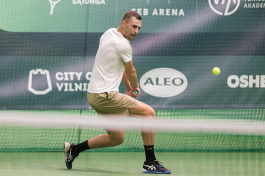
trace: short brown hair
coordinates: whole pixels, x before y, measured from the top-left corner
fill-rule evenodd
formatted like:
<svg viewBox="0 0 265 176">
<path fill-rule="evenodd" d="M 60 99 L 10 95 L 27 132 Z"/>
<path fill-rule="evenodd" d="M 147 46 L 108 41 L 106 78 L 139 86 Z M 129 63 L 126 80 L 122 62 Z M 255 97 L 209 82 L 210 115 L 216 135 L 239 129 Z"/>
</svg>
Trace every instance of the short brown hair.
<svg viewBox="0 0 265 176">
<path fill-rule="evenodd" d="M 124 16 L 122 20 L 123 21 L 129 22 L 127 21 L 132 17 L 134 17 L 138 20 L 142 20 L 141 16 L 136 12 L 131 10 L 129 11 L 127 11 Z"/>
</svg>

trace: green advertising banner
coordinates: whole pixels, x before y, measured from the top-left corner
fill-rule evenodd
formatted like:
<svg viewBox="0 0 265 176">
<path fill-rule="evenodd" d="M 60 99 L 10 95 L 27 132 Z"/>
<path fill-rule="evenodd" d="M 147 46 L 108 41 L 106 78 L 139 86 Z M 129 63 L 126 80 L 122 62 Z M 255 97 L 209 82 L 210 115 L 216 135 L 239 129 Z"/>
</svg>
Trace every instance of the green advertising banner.
<svg viewBox="0 0 265 176">
<path fill-rule="evenodd" d="M 19 1 L 0 1 L 0 109 L 7 109 L 91 109 L 86 99 L 86 92 L 89 85 L 96 53 L 101 35 L 109 28 L 118 27 L 125 12 L 132 9 L 142 15 L 143 21 L 141 31 L 131 43 L 133 50 L 133 59 L 142 93 L 138 99 L 150 105 L 156 109 L 248 109 L 265 108 L 265 48 L 265 15 L 264 11 L 265 1 L 239 0 L 103 0 L 44 0 L 40 1 L 26 0 Z M 218 75 L 214 75 L 211 70 L 215 67 L 219 67 L 222 72 Z M 125 88 L 121 82 L 120 92 L 125 92 Z"/>
<path fill-rule="evenodd" d="M 117 27 L 120 23 L 121 18 L 125 12 L 131 9 L 142 15 L 143 19 L 143 27 L 141 32 L 148 33 L 185 32 L 260 32 L 264 30 L 262 26 L 264 14 L 265 1 L 241 0 L 132 0 L 44 0 L 40 1 L 32 0 L 22 0 L 18 1 L 0 1 L 0 29 L 11 32 L 102 32 L 111 27 Z"/>
</svg>

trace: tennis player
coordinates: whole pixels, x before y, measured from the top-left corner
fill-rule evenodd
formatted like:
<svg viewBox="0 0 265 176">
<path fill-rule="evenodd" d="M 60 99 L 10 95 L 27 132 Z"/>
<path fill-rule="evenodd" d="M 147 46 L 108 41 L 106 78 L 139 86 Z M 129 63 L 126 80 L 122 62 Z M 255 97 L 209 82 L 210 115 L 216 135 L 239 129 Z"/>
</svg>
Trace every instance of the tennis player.
<svg viewBox="0 0 265 176">
<path fill-rule="evenodd" d="M 87 98 L 89 103 L 97 113 L 99 117 L 109 115 L 108 118 L 112 118 L 111 115 L 119 116 L 119 119 L 129 115 L 146 119 L 155 120 L 155 110 L 148 105 L 135 99 L 137 97 L 141 94 L 138 83 L 136 71 L 133 65 L 132 56 L 132 49 L 129 40 L 133 40 L 138 33 L 142 25 L 142 19 L 140 15 L 133 11 L 128 11 L 124 16 L 120 25 L 118 28 L 112 28 L 108 30 L 101 36 L 97 53 L 87 94 Z M 64 143 L 65 162 L 68 169 L 72 169 L 72 163 L 77 156 L 82 152 L 89 149 L 112 147 L 122 144 L 124 139 L 124 129 L 117 127 L 116 131 L 106 130 L 107 134 L 100 135 L 76 145 L 72 143 Z M 154 130 L 144 131 L 144 128 L 141 133 L 142 135 L 145 151 L 146 160 L 143 165 L 142 171 L 145 173 L 157 173 L 170 174 L 171 171 L 162 166 L 160 162 L 156 159 L 154 151 Z M 126 94 L 119 93 L 119 86 L 122 79 L 126 88 Z M 136 90 L 138 94 L 135 93 Z"/>
</svg>

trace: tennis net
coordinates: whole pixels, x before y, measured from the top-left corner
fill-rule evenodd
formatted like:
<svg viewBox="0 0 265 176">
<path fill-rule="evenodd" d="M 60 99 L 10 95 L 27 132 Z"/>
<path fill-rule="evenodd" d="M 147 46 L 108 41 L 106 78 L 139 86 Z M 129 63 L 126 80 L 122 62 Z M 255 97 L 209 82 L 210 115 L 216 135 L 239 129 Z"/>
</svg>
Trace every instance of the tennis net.
<svg viewBox="0 0 265 176">
<path fill-rule="evenodd" d="M 62 151 L 62 145 L 64 141 L 75 143 L 82 142 L 99 134 L 106 133 L 103 127 L 109 129 L 114 129 L 118 126 L 124 127 L 125 131 L 125 138 L 123 144 L 116 147 L 90 150 L 92 151 L 131 152 L 129 151 L 143 152 L 143 144 L 140 131 L 143 128 L 148 130 L 154 128 L 156 132 L 155 137 L 155 146 L 157 152 L 225 152 L 229 151 L 250 152 L 265 152 L 265 125 L 264 110 L 182 110 L 180 111 L 158 111 L 156 121 L 143 121 L 140 119 L 129 117 L 122 120 L 108 119 L 100 120 L 96 115 L 94 111 L 0 111 L 0 140 L 1 138 L 0 152 L 25 152 Z"/>
</svg>

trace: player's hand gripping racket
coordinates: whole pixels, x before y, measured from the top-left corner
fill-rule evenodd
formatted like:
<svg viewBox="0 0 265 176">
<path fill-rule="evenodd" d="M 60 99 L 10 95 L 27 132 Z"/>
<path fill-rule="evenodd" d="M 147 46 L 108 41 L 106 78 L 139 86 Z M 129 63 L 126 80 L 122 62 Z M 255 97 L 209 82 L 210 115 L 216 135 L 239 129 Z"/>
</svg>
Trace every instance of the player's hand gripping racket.
<svg viewBox="0 0 265 176">
<path fill-rule="evenodd" d="M 140 94 L 140 90 L 135 90 L 134 88 L 134 91 L 132 93 L 132 97 L 135 98 L 139 96 Z"/>
</svg>

